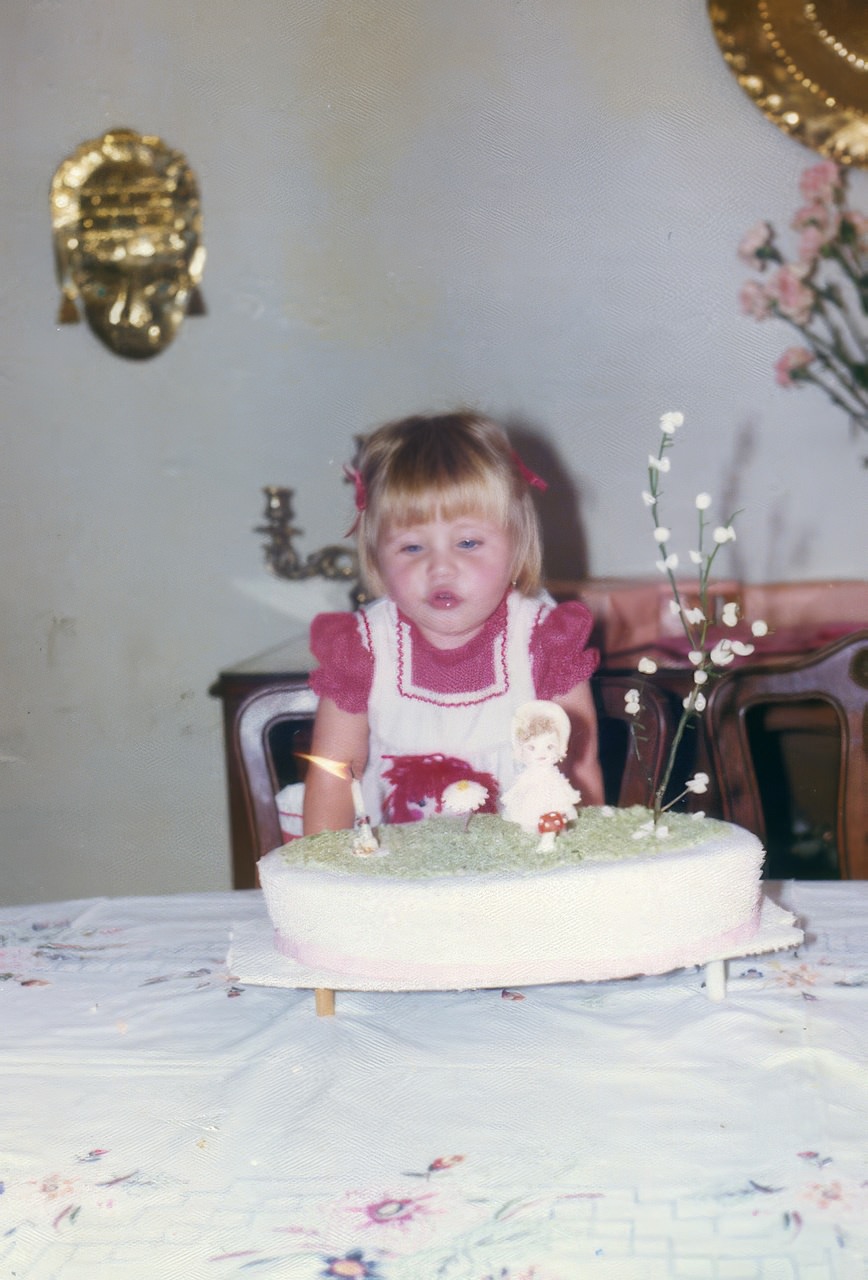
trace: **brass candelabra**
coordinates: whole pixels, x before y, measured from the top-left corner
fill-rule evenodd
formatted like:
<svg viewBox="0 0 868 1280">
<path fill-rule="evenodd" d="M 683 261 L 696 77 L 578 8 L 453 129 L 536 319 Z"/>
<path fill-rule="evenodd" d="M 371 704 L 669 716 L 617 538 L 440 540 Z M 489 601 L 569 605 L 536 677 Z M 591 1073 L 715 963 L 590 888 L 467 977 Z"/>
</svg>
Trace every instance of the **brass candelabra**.
<svg viewBox="0 0 868 1280">
<path fill-rule="evenodd" d="M 293 524 L 293 490 L 279 486 L 263 486 L 266 501 L 264 515 L 265 523 L 256 527 L 255 532 L 267 535 L 263 547 L 266 563 L 271 572 L 282 579 L 298 581 L 315 577 L 351 583 L 351 596 L 355 606 L 365 598 L 359 584 L 359 566 L 357 554 L 353 548 L 345 545 L 331 544 L 309 554 L 303 560 L 292 541 L 304 532 Z"/>
</svg>

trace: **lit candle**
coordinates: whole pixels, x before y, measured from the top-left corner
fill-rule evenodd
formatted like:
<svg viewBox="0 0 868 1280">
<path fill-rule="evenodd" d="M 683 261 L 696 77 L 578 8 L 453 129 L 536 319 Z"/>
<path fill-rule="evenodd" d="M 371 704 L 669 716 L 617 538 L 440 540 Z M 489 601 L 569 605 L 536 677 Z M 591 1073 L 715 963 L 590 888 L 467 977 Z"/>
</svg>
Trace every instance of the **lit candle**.
<svg viewBox="0 0 868 1280">
<path fill-rule="evenodd" d="M 370 825 L 366 810 L 359 780 L 351 774 L 351 793 L 355 819 L 355 834 L 353 842 L 353 853 L 359 856 L 368 856 L 378 852 L 380 847 Z"/>
<path fill-rule="evenodd" d="M 357 823 L 365 821 L 367 817 L 360 783 L 358 779 L 353 776 L 351 779 L 351 792 L 355 819 Z"/>
<path fill-rule="evenodd" d="M 298 753 L 301 757 L 322 768 L 334 776 L 343 779 L 350 779 L 352 803 L 354 814 L 354 834 L 351 851 L 358 856 L 367 856 L 377 853 L 383 853 L 371 827 L 367 814 L 360 782 L 353 774 L 350 764 L 304 753 Z"/>
</svg>

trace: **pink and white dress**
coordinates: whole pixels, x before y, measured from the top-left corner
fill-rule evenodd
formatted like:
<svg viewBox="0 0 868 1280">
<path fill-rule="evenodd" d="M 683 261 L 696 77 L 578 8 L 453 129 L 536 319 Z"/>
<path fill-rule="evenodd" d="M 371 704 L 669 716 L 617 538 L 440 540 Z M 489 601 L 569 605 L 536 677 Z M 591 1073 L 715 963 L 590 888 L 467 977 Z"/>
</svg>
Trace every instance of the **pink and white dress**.
<svg viewBox="0 0 868 1280">
<path fill-rule="evenodd" d="M 490 794 L 482 811 L 496 812 L 499 796 L 516 778 L 510 727 L 515 710 L 527 700 L 556 698 L 591 676 L 599 661 L 597 650 L 585 648 L 592 624 L 591 612 L 579 601 L 556 605 L 546 593 L 532 599 L 512 590 L 476 637 L 458 650 L 440 650 L 431 645 L 389 599 L 380 599 L 354 613 L 318 615 L 311 626 L 311 648 L 321 666 L 310 675 L 313 689 L 350 713 L 367 712 L 370 729 L 369 760 L 361 785 L 371 822 L 407 822 L 441 812 L 443 791 L 450 783 L 465 779 L 482 782 Z"/>
</svg>

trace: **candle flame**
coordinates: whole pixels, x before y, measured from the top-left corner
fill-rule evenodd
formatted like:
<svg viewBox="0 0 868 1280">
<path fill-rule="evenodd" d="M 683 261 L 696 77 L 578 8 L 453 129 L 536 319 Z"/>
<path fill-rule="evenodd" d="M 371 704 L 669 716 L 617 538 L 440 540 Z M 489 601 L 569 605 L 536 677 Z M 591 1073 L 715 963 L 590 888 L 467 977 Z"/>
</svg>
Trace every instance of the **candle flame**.
<svg viewBox="0 0 868 1280">
<path fill-rule="evenodd" d="M 298 751 L 297 756 L 314 764 L 336 777 L 351 781 L 353 775 L 350 766 L 346 763 Z"/>
</svg>

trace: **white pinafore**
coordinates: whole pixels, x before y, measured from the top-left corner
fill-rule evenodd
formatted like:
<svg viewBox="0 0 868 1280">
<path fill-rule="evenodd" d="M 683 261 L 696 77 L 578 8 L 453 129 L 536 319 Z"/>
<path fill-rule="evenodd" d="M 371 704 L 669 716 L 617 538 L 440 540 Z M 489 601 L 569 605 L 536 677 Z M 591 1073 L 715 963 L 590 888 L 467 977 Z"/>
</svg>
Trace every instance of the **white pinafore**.
<svg viewBox="0 0 868 1280">
<path fill-rule="evenodd" d="M 438 753 L 464 760 L 475 770 L 492 773 L 504 791 L 517 776 L 511 740 L 512 715 L 521 704 L 536 698 L 529 647 L 535 626 L 550 612 L 554 602 L 546 595 L 531 599 L 514 592 L 508 596 L 505 627 L 492 637 L 492 679 L 487 688 L 436 692 L 414 682 L 413 630 L 389 599 L 378 600 L 360 611 L 359 625 L 364 645 L 374 654 L 374 673 L 368 708 L 370 732 L 369 760 L 361 786 L 372 823 L 382 820 L 384 789 L 382 776 L 391 756 L 416 756 Z"/>
</svg>

